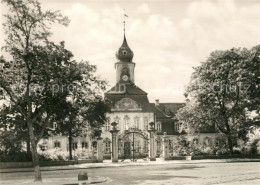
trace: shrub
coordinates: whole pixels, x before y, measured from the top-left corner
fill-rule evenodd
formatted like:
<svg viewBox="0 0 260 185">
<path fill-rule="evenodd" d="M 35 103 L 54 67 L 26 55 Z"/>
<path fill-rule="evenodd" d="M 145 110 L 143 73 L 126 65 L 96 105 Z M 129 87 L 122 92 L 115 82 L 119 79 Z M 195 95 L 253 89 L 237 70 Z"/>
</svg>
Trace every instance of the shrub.
<svg viewBox="0 0 260 185">
<path fill-rule="evenodd" d="M 24 151 L 19 151 L 10 153 L 2 150 L 0 150 L 0 162 L 23 162 L 32 161 L 32 158 L 31 153 L 28 153 Z"/>
<path fill-rule="evenodd" d="M 53 149 L 39 153 L 39 160 L 42 161 L 67 161 L 68 159 L 68 152 L 64 151 L 63 152 L 60 148 L 56 148 L 54 149 Z"/>
<path fill-rule="evenodd" d="M 250 153 L 253 154 L 259 154 L 259 151 L 260 139 L 254 139 L 253 141 L 249 142 L 250 148 Z"/>
<path fill-rule="evenodd" d="M 91 159 L 94 153 L 93 154 L 92 150 L 90 154 L 89 150 L 85 149 L 76 149 L 78 150 L 74 150 L 74 159 L 77 159 L 75 160 L 80 159 Z"/>
<path fill-rule="evenodd" d="M 256 146 L 257 146 L 257 154 L 260 155 L 260 142 L 259 140 Z"/>
</svg>

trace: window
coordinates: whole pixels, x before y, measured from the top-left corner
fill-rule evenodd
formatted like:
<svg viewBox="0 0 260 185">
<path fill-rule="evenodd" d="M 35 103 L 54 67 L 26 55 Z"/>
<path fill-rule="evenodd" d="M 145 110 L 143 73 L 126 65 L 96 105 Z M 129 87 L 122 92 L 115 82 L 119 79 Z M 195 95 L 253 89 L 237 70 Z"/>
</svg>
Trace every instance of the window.
<svg viewBox="0 0 260 185">
<path fill-rule="evenodd" d="M 59 141 L 55 141 L 54 144 L 55 149 L 56 148 L 60 148 L 60 146 L 61 146 Z"/>
<path fill-rule="evenodd" d="M 93 149 L 97 149 L 97 142 L 95 141 L 92 142 L 92 147 Z"/>
<path fill-rule="evenodd" d="M 105 130 L 108 131 L 110 130 L 110 126 L 111 122 L 110 124 L 110 118 L 108 116 L 105 126 Z"/>
<path fill-rule="evenodd" d="M 75 142 L 73 143 L 72 144 L 72 149 L 75 150 L 78 148 L 78 144 L 79 143 Z"/>
<path fill-rule="evenodd" d="M 210 146 L 211 144 L 211 139 L 207 137 L 205 137 L 204 142 L 205 147 L 206 146 Z"/>
<path fill-rule="evenodd" d="M 144 130 L 148 130 L 148 118 L 146 116 L 144 119 Z"/>
<path fill-rule="evenodd" d="M 180 128 L 180 124 L 177 122 L 175 122 L 174 126 L 175 132 L 179 132 Z"/>
<path fill-rule="evenodd" d="M 125 125 L 123 126 L 125 126 L 125 130 L 128 130 L 129 128 L 129 126 L 130 118 L 126 115 L 124 118 Z"/>
<path fill-rule="evenodd" d="M 127 51 L 124 50 L 123 53 L 125 55 L 127 55 Z"/>
<path fill-rule="evenodd" d="M 117 115 L 114 119 L 114 122 L 118 123 L 117 124 L 116 128 L 117 126 L 117 129 L 121 129 L 119 128 L 120 124 L 119 121 L 120 119 Z"/>
<path fill-rule="evenodd" d="M 161 122 L 157 122 L 156 125 L 156 127 L 157 131 L 161 131 L 162 129 Z"/>
<path fill-rule="evenodd" d="M 199 142 L 198 138 L 194 138 L 193 140 L 193 144 L 196 145 L 200 144 L 199 143 Z"/>
<path fill-rule="evenodd" d="M 220 140 L 218 139 L 216 139 L 215 143 L 215 147 L 219 147 L 220 145 Z"/>
<path fill-rule="evenodd" d="M 86 142 L 82 142 L 81 146 L 82 144 L 82 149 L 88 149 L 88 143 Z"/>
<path fill-rule="evenodd" d="M 111 142 L 107 141 L 105 143 L 105 154 L 110 154 L 111 152 L 110 147 L 110 143 Z"/>
<path fill-rule="evenodd" d="M 134 127 L 139 129 L 139 117 L 135 117 L 134 120 Z"/>
<path fill-rule="evenodd" d="M 148 140 L 144 140 L 144 151 L 142 152 L 147 153 L 148 153 Z"/>
</svg>

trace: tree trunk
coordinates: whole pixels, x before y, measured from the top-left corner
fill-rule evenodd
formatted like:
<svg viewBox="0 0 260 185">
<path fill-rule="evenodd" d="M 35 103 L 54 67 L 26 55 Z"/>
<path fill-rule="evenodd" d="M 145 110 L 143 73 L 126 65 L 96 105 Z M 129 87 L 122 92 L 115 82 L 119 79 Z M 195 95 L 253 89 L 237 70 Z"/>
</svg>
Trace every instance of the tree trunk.
<svg viewBox="0 0 260 185">
<path fill-rule="evenodd" d="M 231 134 L 230 132 L 227 136 L 228 141 L 228 145 L 229 149 L 231 155 L 233 155 L 233 143 Z"/>
<path fill-rule="evenodd" d="M 72 137 L 70 131 L 69 134 L 69 159 L 72 160 Z"/>
<path fill-rule="evenodd" d="M 37 145 L 36 145 L 34 133 L 32 124 L 30 120 L 27 123 L 29 134 L 30 141 L 31 145 L 31 150 L 32 154 L 33 164 L 35 176 L 35 181 L 41 181 L 42 179 L 39 163 L 39 160 L 37 150 Z"/>
<path fill-rule="evenodd" d="M 226 130 L 227 132 L 226 133 L 228 141 L 228 145 L 229 149 L 231 155 L 233 155 L 233 148 L 232 135 L 228 120 L 227 118 L 225 121 L 226 126 Z"/>
<path fill-rule="evenodd" d="M 26 148 L 27 154 L 30 154 L 31 153 L 30 144 L 30 138 L 27 138 L 26 143 Z"/>
</svg>

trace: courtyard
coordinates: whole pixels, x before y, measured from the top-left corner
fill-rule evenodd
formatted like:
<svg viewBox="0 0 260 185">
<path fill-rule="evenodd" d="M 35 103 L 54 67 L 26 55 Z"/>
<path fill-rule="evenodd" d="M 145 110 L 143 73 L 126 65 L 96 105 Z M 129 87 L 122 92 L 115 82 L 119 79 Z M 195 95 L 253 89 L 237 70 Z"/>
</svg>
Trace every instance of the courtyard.
<svg viewBox="0 0 260 185">
<path fill-rule="evenodd" d="M 90 168 L 91 164 L 86 164 L 78 165 L 76 169 L 70 168 L 66 168 L 58 170 L 53 169 L 50 171 L 42 171 L 43 182 L 33 183 L 34 173 L 31 171 L 23 172 L 22 168 L 19 172 L 10 171 L 7 173 L 0 173 L 0 184 L 61 184 L 68 185 L 77 184 L 77 176 L 80 171 L 88 172 L 89 177 L 93 178 L 93 177 L 106 179 L 106 182 L 96 184 L 120 185 L 133 184 L 139 185 L 144 184 L 159 184 L 163 185 L 178 184 L 232 184 L 236 185 L 241 184 L 241 185 L 250 184 L 260 184 L 260 162 L 201 162 L 191 161 L 193 162 L 167 162 L 161 163 L 157 162 L 153 163 L 131 163 L 123 165 L 117 164 L 113 165 L 101 164 L 95 165 Z"/>
</svg>

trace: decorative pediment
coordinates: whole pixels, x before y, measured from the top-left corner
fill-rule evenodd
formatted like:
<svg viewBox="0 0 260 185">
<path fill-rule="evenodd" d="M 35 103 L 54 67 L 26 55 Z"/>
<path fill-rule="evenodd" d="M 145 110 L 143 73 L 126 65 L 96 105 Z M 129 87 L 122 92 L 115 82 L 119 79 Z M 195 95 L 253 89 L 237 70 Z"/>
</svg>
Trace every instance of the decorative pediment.
<svg viewBox="0 0 260 185">
<path fill-rule="evenodd" d="M 138 110 L 142 110 L 142 108 L 138 105 L 136 101 L 135 101 L 130 98 L 124 98 L 122 99 L 115 103 L 115 104 L 114 108 L 110 109 L 113 111 L 122 111 L 131 110 L 135 111 Z"/>
</svg>

